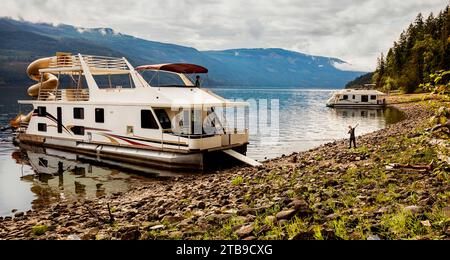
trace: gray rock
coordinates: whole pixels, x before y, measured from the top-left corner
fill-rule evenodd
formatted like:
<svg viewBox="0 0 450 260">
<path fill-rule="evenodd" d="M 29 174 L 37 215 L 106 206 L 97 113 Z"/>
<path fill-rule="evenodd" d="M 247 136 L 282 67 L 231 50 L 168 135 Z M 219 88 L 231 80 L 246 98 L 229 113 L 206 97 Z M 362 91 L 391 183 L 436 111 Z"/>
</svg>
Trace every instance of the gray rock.
<svg viewBox="0 0 450 260">
<path fill-rule="evenodd" d="M 181 221 L 185 219 L 184 218 L 179 216 L 165 216 L 163 219 L 163 221 L 170 223 L 176 223 Z"/>
<path fill-rule="evenodd" d="M 419 206 L 408 206 L 403 209 L 406 212 L 413 214 L 418 214 L 422 212 L 423 212 L 423 208 Z"/>
<path fill-rule="evenodd" d="M 444 215 L 448 218 L 450 218 L 450 207 L 445 207 L 444 209 L 443 207 L 443 211 Z"/>
<path fill-rule="evenodd" d="M 75 235 L 69 235 L 67 238 L 67 240 L 81 240 L 81 238 L 79 236 Z"/>
<path fill-rule="evenodd" d="M 310 240 L 314 240 L 314 232 L 310 231 L 308 232 L 303 232 L 299 233 L 292 238 L 291 240 L 299 240 L 303 241 Z"/>
<path fill-rule="evenodd" d="M 377 235 L 369 235 L 367 238 L 367 240 L 374 241 L 378 241 L 382 239 Z"/>
<path fill-rule="evenodd" d="M 331 220 L 336 219 L 339 215 L 334 213 L 332 214 L 330 214 L 326 216 L 327 221 L 328 220 Z"/>
<path fill-rule="evenodd" d="M 246 216 L 250 214 L 253 215 L 258 215 L 262 214 L 269 208 L 271 207 L 267 206 L 262 206 L 264 207 L 255 208 L 251 208 L 243 209 L 239 210 L 237 214 L 240 216 Z"/>
<path fill-rule="evenodd" d="M 272 224 L 276 222 L 277 220 L 278 219 L 274 216 L 267 216 L 265 220 L 266 220 L 267 223 L 271 223 Z"/>
<path fill-rule="evenodd" d="M 99 229 L 97 228 L 91 228 L 88 232 L 83 235 L 82 238 L 84 240 L 94 240 L 99 232 Z"/>
<path fill-rule="evenodd" d="M 180 231 L 174 231 L 170 233 L 169 236 L 170 239 L 174 240 L 183 238 L 183 233 Z"/>
<path fill-rule="evenodd" d="M 15 218 L 19 218 L 24 216 L 24 212 L 16 212 L 14 215 Z"/>
<path fill-rule="evenodd" d="M 139 230 L 137 228 L 136 230 L 132 230 L 125 233 L 121 236 L 121 240 L 138 240 L 140 238 L 141 234 Z"/>
<path fill-rule="evenodd" d="M 152 227 L 151 226 L 150 230 L 159 230 L 164 229 L 167 227 L 164 225 L 157 225 Z"/>
<path fill-rule="evenodd" d="M 276 218 L 279 220 L 289 220 L 293 218 L 296 214 L 297 210 L 293 209 L 292 210 L 288 210 L 282 211 L 276 214 Z"/>
<path fill-rule="evenodd" d="M 301 199 L 296 199 L 292 201 L 289 205 L 289 207 L 290 207 L 296 210 L 308 209 L 309 208 L 308 204 L 305 200 Z"/>
<path fill-rule="evenodd" d="M 245 217 L 247 223 L 248 222 L 254 222 L 256 218 L 256 216 L 252 215 L 248 215 Z"/>
<path fill-rule="evenodd" d="M 62 226 L 66 227 L 70 227 L 75 226 L 78 224 L 74 221 L 68 221 Z"/>
<path fill-rule="evenodd" d="M 227 209 L 229 210 L 225 210 L 221 213 L 228 214 L 233 214 L 231 215 L 237 214 L 238 211 L 234 209 Z"/>
<path fill-rule="evenodd" d="M 232 215 L 230 214 L 212 214 L 208 216 L 207 217 L 208 221 L 211 223 L 219 224 L 223 222 L 228 220 L 228 219 L 232 217 Z"/>
<path fill-rule="evenodd" d="M 278 223 L 279 226 L 284 226 L 289 223 L 289 221 L 285 219 L 281 219 L 283 220 L 279 220 Z"/>
<path fill-rule="evenodd" d="M 390 210 L 386 207 L 384 207 L 380 208 L 380 209 L 376 211 L 376 215 L 377 214 L 381 215 L 386 213 Z"/>
<path fill-rule="evenodd" d="M 236 231 L 236 235 L 241 238 L 247 237 L 253 233 L 254 229 L 254 225 L 253 224 L 249 224 L 251 225 L 244 226 L 240 228 L 240 229 Z"/>
<path fill-rule="evenodd" d="M 96 236 L 96 240 L 111 240 L 111 238 L 109 234 L 103 231 L 99 232 Z"/>
<path fill-rule="evenodd" d="M 197 206 L 197 208 L 202 210 L 206 208 L 206 206 L 205 202 L 199 202 Z"/>
</svg>

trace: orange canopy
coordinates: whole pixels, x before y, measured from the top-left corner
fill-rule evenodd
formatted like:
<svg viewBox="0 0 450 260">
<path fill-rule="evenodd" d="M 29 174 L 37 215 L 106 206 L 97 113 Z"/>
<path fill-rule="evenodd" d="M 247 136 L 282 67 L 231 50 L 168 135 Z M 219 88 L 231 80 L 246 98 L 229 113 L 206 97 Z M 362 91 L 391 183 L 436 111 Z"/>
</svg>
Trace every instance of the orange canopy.
<svg viewBox="0 0 450 260">
<path fill-rule="evenodd" d="M 148 65 L 140 66 L 135 69 L 138 71 L 143 71 L 147 70 L 158 71 L 164 71 L 177 73 L 190 74 L 201 74 L 208 73 L 208 69 L 204 67 L 198 65 L 192 64 L 178 63 L 174 63 L 172 64 L 166 64 Z"/>
</svg>

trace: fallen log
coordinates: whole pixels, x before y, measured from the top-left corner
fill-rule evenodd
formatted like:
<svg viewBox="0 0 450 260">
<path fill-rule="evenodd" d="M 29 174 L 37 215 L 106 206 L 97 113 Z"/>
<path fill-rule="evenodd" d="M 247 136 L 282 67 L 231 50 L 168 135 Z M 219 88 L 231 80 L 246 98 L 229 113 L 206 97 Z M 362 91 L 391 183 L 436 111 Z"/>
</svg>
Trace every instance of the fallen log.
<svg viewBox="0 0 450 260">
<path fill-rule="evenodd" d="M 403 164 L 399 164 L 393 163 L 395 164 L 390 164 L 386 167 L 388 170 L 399 169 L 406 169 L 422 171 L 429 171 L 433 170 L 433 163 L 432 163 L 428 165 L 419 165 Z"/>
</svg>

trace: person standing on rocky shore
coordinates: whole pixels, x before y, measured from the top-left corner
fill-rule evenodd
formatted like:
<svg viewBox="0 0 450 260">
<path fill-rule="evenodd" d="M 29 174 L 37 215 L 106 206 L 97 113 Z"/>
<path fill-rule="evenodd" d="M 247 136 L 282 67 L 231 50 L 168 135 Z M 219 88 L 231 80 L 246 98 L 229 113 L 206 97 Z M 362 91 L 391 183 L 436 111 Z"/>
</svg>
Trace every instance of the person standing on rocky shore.
<svg viewBox="0 0 450 260">
<path fill-rule="evenodd" d="M 356 147 L 357 149 L 356 142 L 356 137 L 355 132 L 356 128 L 360 125 L 359 124 L 354 127 L 350 126 L 349 125 L 349 130 L 348 134 L 350 134 L 349 150 L 350 149 L 352 148 L 352 143 L 355 149 Z"/>
</svg>

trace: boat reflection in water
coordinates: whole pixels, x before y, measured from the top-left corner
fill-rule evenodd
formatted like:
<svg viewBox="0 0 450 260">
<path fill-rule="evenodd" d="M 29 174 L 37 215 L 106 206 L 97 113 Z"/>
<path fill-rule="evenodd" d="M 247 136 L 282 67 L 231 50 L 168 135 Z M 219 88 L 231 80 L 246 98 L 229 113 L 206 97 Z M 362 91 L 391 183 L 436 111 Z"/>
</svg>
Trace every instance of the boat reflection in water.
<svg viewBox="0 0 450 260">
<path fill-rule="evenodd" d="M 336 108 L 332 109 L 337 117 L 346 118 L 374 119 L 379 118 L 383 120 L 387 125 L 395 123 L 400 121 L 404 119 L 404 114 L 399 110 L 392 108 L 379 108 L 378 109 L 374 108 Z"/>
<path fill-rule="evenodd" d="M 176 175 L 176 173 L 160 171 L 134 165 L 117 164 L 113 165 L 106 161 L 99 160 L 85 156 L 64 152 L 57 150 L 25 145 L 20 145 L 21 149 L 12 153 L 12 157 L 17 163 L 23 166 L 31 166 L 33 171 L 29 171 L 23 170 L 29 167 L 22 167 L 22 176 L 20 180 L 31 183 L 31 191 L 35 194 L 36 198 L 32 203 L 33 209 L 40 208 L 57 199 L 94 199 L 107 195 L 111 195 L 126 192 L 132 188 L 133 184 L 149 183 L 154 181 L 151 177 L 158 177 L 158 179 Z M 143 173 L 146 177 L 136 174 L 129 174 L 132 173 Z"/>
<path fill-rule="evenodd" d="M 350 108 L 344 109 L 346 108 L 336 108 L 332 110 L 334 110 L 337 116 L 345 118 L 352 117 L 363 117 L 361 118 L 369 117 L 371 118 L 384 117 L 384 109 L 372 109 Z"/>
</svg>

